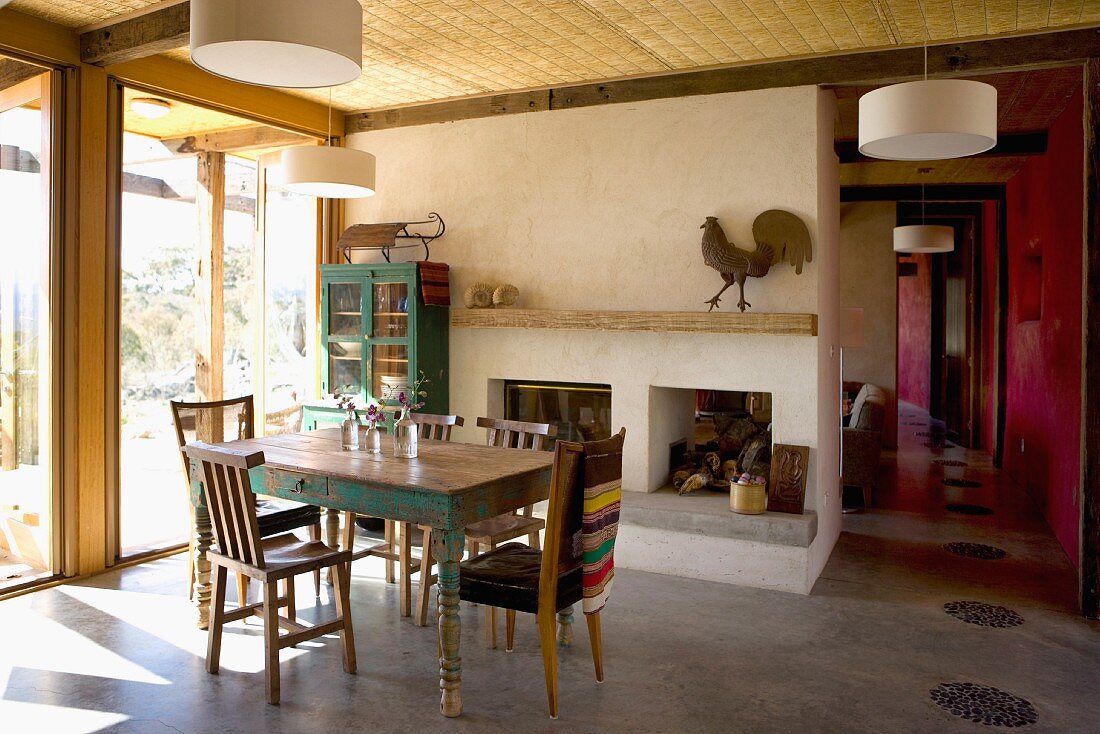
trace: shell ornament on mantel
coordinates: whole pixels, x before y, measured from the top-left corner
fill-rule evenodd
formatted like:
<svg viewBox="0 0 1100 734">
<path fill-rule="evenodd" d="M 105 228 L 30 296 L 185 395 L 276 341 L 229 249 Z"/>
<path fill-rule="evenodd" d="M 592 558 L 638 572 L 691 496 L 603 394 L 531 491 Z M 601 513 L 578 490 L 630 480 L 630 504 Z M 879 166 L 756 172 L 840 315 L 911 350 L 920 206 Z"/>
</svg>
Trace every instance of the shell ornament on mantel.
<svg viewBox="0 0 1100 734">
<path fill-rule="evenodd" d="M 514 306 L 518 299 L 519 291 L 516 286 L 509 284 L 505 284 L 497 287 L 493 292 L 492 297 L 493 306 L 504 307 Z"/>
<path fill-rule="evenodd" d="M 493 304 L 493 286 L 483 283 L 475 283 L 467 288 L 464 294 L 464 300 L 465 306 L 469 309 L 490 308 Z"/>
</svg>

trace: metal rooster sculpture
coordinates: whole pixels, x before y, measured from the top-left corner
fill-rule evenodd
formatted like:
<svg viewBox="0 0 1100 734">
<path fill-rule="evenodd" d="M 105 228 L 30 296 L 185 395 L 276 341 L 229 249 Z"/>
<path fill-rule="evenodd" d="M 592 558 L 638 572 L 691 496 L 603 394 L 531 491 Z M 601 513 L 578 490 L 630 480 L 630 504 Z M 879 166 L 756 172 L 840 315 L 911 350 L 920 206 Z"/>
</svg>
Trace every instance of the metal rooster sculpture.
<svg viewBox="0 0 1100 734">
<path fill-rule="evenodd" d="M 780 210 L 770 210 L 758 215 L 753 224 L 753 234 L 756 245 L 755 251 L 743 250 L 730 243 L 715 216 L 708 216 L 701 227 L 704 231 L 701 246 L 704 262 L 719 272 L 725 282 L 723 288 L 712 298 L 704 302 L 710 304 L 710 310 L 718 307 L 725 290 L 735 283 L 740 287 L 739 309 L 743 312 L 752 305 L 745 301 L 744 286 L 747 277 L 764 278 L 774 263 L 786 260 L 794 267 L 797 274 L 801 274 L 804 262 L 812 262 L 812 246 L 809 232 L 805 224 L 794 214 Z"/>
</svg>

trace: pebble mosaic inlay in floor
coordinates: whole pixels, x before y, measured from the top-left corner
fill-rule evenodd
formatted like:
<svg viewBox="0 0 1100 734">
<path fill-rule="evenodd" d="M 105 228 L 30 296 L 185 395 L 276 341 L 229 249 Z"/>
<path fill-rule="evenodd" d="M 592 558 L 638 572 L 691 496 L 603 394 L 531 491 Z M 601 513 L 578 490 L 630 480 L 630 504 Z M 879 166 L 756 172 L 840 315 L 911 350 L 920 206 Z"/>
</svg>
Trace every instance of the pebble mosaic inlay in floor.
<svg viewBox="0 0 1100 734">
<path fill-rule="evenodd" d="M 974 601 L 954 601 L 943 604 L 943 610 L 949 615 L 964 622 L 979 626 L 995 628 L 1010 628 L 1023 624 L 1024 620 L 1018 613 L 1005 607 Z"/>
<path fill-rule="evenodd" d="M 929 692 L 931 699 L 944 710 L 958 717 L 989 726 L 1012 728 L 1024 726 L 1036 723 L 1039 717 L 1033 705 L 1025 699 L 1010 694 L 993 687 L 973 683 L 951 682 L 940 684 Z"/>
<path fill-rule="evenodd" d="M 967 542 L 950 542 L 943 545 L 944 549 L 953 554 L 965 557 L 986 560 L 998 560 L 1003 558 L 1008 554 L 1003 549 L 990 545 Z"/>
<path fill-rule="evenodd" d="M 958 460 L 948 459 L 935 459 L 931 463 L 943 467 L 966 467 L 970 465 L 967 462 Z"/>
</svg>

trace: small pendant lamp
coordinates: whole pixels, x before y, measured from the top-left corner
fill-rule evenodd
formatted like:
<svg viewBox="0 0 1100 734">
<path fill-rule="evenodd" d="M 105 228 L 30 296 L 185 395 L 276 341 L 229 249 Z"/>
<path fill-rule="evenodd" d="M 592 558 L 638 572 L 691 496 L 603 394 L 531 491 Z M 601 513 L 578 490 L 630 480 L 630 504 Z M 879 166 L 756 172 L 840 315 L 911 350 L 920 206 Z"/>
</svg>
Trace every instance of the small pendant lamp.
<svg viewBox="0 0 1100 734">
<path fill-rule="evenodd" d="M 301 194 L 323 198 L 363 198 L 375 195 L 376 159 L 373 154 L 355 149 L 331 146 L 331 87 L 329 93 L 329 132 L 326 146 L 299 146 L 287 149 L 282 154 L 283 184 L 286 189 Z"/>
<path fill-rule="evenodd" d="M 890 160 L 940 160 L 974 155 L 993 148 L 997 142 L 997 89 L 991 85 L 975 81 L 955 79 L 929 80 L 927 68 L 927 41 L 924 47 L 924 80 L 889 85 L 864 94 L 859 101 L 859 132 L 858 149 L 864 156 Z"/>
<path fill-rule="evenodd" d="M 190 0 L 190 57 L 195 65 L 211 73 L 254 85 L 294 88 L 313 88 L 340 85 L 357 79 L 362 71 L 363 13 L 358 0 Z"/>
<path fill-rule="evenodd" d="M 954 250 L 954 239 L 955 233 L 953 227 L 942 225 L 930 225 L 925 223 L 925 184 L 921 183 L 922 197 L 921 224 L 914 225 L 898 226 L 893 229 L 893 250 L 898 253 L 915 254 L 932 254 L 949 253 Z"/>
</svg>

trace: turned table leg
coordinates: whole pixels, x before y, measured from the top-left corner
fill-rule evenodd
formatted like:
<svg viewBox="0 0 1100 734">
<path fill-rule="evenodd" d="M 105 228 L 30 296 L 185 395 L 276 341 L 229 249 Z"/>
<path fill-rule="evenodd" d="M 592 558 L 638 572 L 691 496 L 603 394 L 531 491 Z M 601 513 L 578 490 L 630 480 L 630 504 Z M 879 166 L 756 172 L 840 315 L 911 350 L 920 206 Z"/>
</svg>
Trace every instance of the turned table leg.
<svg viewBox="0 0 1100 734">
<path fill-rule="evenodd" d="M 212 594 L 211 579 L 211 565 L 208 559 L 207 552 L 211 548 L 213 540 L 212 527 L 208 509 L 204 506 L 199 506 L 194 508 L 194 532 L 195 542 L 194 569 L 194 587 L 193 602 L 197 611 L 197 621 L 200 629 L 206 629 L 209 624 L 211 598 Z"/>
<path fill-rule="evenodd" d="M 432 552 L 438 568 L 437 577 L 439 619 L 438 623 L 440 644 L 442 655 L 439 662 L 441 697 L 441 713 L 449 718 L 461 715 L 462 708 L 460 688 L 461 680 L 459 599 L 459 568 L 464 542 L 463 531 L 451 529 L 432 532 Z"/>
<path fill-rule="evenodd" d="M 330 508 L 326 508 L 324 525 L 325 529 L 325 544 L 334 550 L 339 549 L 340 521 L 340 511 Z M 326 573 L 326 581 L 329 585 L 333 585 L 333 567 L 329 567 Z"/>
<path fill-rule="evenodd" d="M 559 628 L 557 638 L 557 642 L 560 647 L 568 647 L 572 645 L 573 641 L 573 605 L 557 613 Z"/>
</svg>

